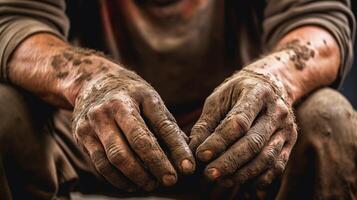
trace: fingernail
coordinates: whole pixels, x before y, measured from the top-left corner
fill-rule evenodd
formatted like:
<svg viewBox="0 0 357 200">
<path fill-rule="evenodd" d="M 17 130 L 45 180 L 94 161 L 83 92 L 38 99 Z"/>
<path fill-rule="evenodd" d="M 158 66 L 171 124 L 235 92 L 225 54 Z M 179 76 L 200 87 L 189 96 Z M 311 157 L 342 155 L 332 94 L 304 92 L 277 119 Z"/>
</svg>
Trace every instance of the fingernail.
<svg viewBox="0 0 357 200">
<path fill-rule="evenodd" d="M 193 165 L 191 161 L 187 159 L 186 159 L 182 161 L 181 164 L 182 171 L 185 173 L 189 173 L 193 171 Z"/>
<path fill-rule="evenodd" d="M 220 171 L 215 168 L 212 168 L 208 169 L 206 174 L 207 176 L 210 180 L 214 180 L 220 177 L 221 175 Z"/>
<path fill-rule="evenodd" d="M 171 186 L 175 184 L 176 182 L 176 176 L 172 175 L 165 175 L 162 177 L 162 181 L 165 186 Z"/>
<path fill-rule="evenodd" d="M 213 155 L 212 151 L 210 150 L 205 150 L 201 152 L 198 152 L 198 158 L 202 161 L 206 162 L 210 160 L 211 160 L 211 159 Z"/>
<path fill-rule="evenodd" d="M 150 192 L 148 191 L 152 191 L 156 188 L 157 184 L 155 181 L 150 181 L 149 183 L 144 186 L 144 190 Z"/>
</svg>

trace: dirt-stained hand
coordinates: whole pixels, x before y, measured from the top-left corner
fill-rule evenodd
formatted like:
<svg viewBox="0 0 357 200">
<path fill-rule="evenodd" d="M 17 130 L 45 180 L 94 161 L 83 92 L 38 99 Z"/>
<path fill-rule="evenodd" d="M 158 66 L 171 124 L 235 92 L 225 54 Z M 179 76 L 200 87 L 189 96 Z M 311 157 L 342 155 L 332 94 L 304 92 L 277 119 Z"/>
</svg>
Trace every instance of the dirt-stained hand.
<svg viewBox="0 0 357 200">
<path fill-rule="evenodd" d="M 268 74 L 258 73 L 248 67 L 235 74 L 215 89 L 213 93 L 206 99 L 201 117 L 194 126 L 191 133 L 189 146 L 199 160 L 205 162 L 209 162 L 205 169 L 205 175 L 211 180 L 216 180 L 227 186 L 234 185 L 241 185 L 253 179 L 263 186 L 271 183 L 275 177 L 280 176 L 283 172 L 293 146 L 297 138 L 297 130 L 291 105 L 286 99 L 287 93 L 281 83 L 275 77 Z"/>
<path fill-rule="evenodd" d="M 177 173 L 175 169 L 184 174 L 192 173 L 195 168 L 195 160 L 187 144 L 188 139 L 178 126 L 173 117 L 169 112 L 158 94 L 153 88 L 135 73 L 125 69 L 114 72 L 108 72 L 101 76 L 93 78 L 81 90 L 76 100 L 73 118 L 73 133 L 76 140 L 88 154 L 97 170 L 105 179 L 118 188 L 129 191 L 139 188 L 146 190 L 151 190 L 155 188 L 158 182 L 169 187 L 177 182 Z"/>
</svg>

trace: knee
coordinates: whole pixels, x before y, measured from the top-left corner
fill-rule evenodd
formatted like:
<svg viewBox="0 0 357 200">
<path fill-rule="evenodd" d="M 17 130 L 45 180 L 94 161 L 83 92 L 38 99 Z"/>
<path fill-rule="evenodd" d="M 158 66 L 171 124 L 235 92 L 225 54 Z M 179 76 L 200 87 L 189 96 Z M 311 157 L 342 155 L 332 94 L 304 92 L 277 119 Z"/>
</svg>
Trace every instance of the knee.
<svg viewBox="0 0 357 200">
<path fill-rule="evenodd" d="M 24 99 L 20 92 L 13 87 L 2 84 L 0 84 L 0 114 L 1 112 L 0 119 L 0 140 L 2 141 L 7 138 L 7 136 L 11 135 L 15 135 L 16 133 L 23 132 L 29 130 L 30 126 L 29 122 L 31 118 L 30 119 L 28 108 Z"/>
<path fill-rule="evenodd" d="M 356 113 L 351 105 L 345 97 L 335 90 L 328 88 L 324 88 L 316 91 L 307 97 L 297 108 L 296 113 L 297 121 L 299 128 L 300 135 L 309 139 L 311 139 L 315 142 L 320 140 L 321 137 L 325 138 L 342 137 L 347 134 L 349 138 L 356 134 L 357 122 L 356 124 L 357 118 Z"/>
</svg>

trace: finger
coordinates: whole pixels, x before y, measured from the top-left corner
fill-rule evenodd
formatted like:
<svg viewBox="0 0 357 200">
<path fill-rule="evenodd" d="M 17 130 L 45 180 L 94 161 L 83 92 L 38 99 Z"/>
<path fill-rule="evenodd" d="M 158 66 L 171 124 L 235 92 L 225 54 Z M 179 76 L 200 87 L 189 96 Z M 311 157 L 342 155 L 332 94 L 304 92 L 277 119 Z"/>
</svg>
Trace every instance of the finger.
<svg viewBox="0 0 357 200">
<path fill-rule="evenodd" d="M 193 153 L 194 152 L 195 152 L 197 148 L 214 130 L 226 114 L 230 108 L 230 106 L 226 105 L 220 105 L 221 102 L 224 102 L 224 100 L 220 101 L 217 97 L 209 96 L 206 100 L 200 117 L 193 127 L 190 134 L 190 139 L 189 146 Z"/>
<path fill-rule="evenodd" d="M 296 128 L 294 125 L 289 131 L 289 129 L 284 131 L 285 136 L 287 136 L 287 134 L 290 134 L 289 140 L 286 141 L 280 153 L 272 166 L 263 173 L 258 179 L 258 188 L 262 189 L 266 188 L 277 178 L 282 176 L 284 172 L 287 163 L 293 146 L 296 141 L 296 137 L 297 133 Z"/>
<path fill-rule="evenodd" d="M 256 158 L 242 167 L 242 168 L 237 170 L 237 171 L 232 177 L 226 178 L 222 181 L 234 182 L 234 184 L 238 184 L 241 185 L 250 180 L 256 177 L 261 174 L 267 169 L 273 165 L 279 154 L 280 153 L 285 142 L 285 138 L 283 137 L 281 133 L 277 132 L 279 133 L 274 134 L 268 144 L 263 149 Z"/>
<path fill-rule="evenodd" d="M 254 91 L 243 93 L 242 94 L 238 101 L 233 108 L 227 115 L 226 117 L 220 124 L 216 129 L 213 134 L 208 137 L 198 148 L 196 153 L 198 158 L 202 161 L 207 162 L 218 156 L 230 146 L 247 132 L 251 126 L 254 120 L 263 107 L 264 103 L 263 93 Z"/>
<path fill-rule="evenodd" d="M 125 175 L 129 179 L 140 187 L 148 191 L 152 190 L 157 186 L 155 181 L 144 168 L 136 158 L 132 151 L 127 144 L 124 138 L 122 132 L 118 128 L 113 118 L 111 118 L 107 110 L 102 109 L 102 107 L 95 108 L 90 109 L 88 116 L 91 125 L 94 129 L 98 137 L 104 148 L 107 157 L 110 163 Z"/>
<path fill-rule="evenodd" d="M 222 155 L 212 162 L 206 167 L 205 174 L 209 179 L 214 180 L 220 177 L 232 174 L 239 168 L 250 160 L 256 155 L 260 152 L 263 147 L 268 141 L 273 133 L 275 132 L 277 127 L 275 122 L 272 118 L 267 115 L 265 115 L 258 119 L 255 125 L 253 125 L 246 135 L 239 140 L 233 145 Z"/>
<path fill-rule="evenodd" d="M 110 183 L 117 188 L 129 191 L 134 191 L 135 187 L 118 171 L 113 167 L 107 159 L 105 152 L 102 146 L 99 142 L 89 124 L 82 122 L 77 122 L 80 124 L 76 129 L 75 136 L 76 134 L 79 140 L 80 140 L 93 163 L 97 171 Z"/>
<path fill-rule="evenodd" d="M 260 189 L 264 189 L 270 186 L 274 180 L 282 176 L 283 173 L 285 169 L 285 167 L 287 163 L 287 156 L 286 152 L 282 151 L 282 152 L 278 157 L 276 161 L 273 166 L 265 171 L 258 179 L 257 183 L 257 187 Z"/>
<path fill-rule="evenodd" d="M 166 186 L 170 186 L 176 183 L 177 179 L 176 171 L 159 145 L 156 139 L 146 126 L 144 121 L 141 117 L 139 113 L 138 108 L 134 105 L 130 99 L 121 99 L 121 101 L 117 101 L 113 102 L 113 106 L 119 110 L 114 114 L 117 123 L 125 135 L 127 140 L 132 148 L 144 163 L 148 167 L 152 174 Z"/>
<path fill-rule="evenodd" d="M 170 151 L 170 154 L 175 164 L 182 173 L 186 174 L 190 174 L 194 172 L 195 168 L 195 160 L 189 147 L 186 141 L 186 135 L 180 129 L 176 123 L 174 118 L 169 112 L 163 103 L 160 97 L 151 97 L 153 98 L 148 98 L 144 101 L 143 112 L 159 137 L 161 138 Z"/>
</svg>

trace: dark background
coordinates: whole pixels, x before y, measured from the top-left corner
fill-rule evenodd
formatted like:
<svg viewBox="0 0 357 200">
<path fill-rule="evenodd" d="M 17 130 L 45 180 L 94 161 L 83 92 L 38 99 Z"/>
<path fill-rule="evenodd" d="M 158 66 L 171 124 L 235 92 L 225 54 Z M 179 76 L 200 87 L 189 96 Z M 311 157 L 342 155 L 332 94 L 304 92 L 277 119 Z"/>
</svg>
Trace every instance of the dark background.
<svg viewBox="0 0 357 200">
<path fill-rule="evenodd" d="M 350 100 L 356 110 L 357 106 L 357 45 L 355 41 L 354 50 L 354 63 L 352 68 L 348 76 L 341 89 L 341 92 Z M 357 2 L 356 0 L 352 0 L 352 8 L 354 12 L 355 16 L 357 16 Z"/>
</svg>

